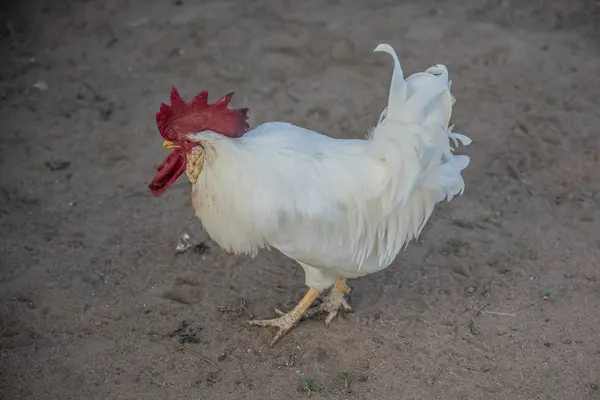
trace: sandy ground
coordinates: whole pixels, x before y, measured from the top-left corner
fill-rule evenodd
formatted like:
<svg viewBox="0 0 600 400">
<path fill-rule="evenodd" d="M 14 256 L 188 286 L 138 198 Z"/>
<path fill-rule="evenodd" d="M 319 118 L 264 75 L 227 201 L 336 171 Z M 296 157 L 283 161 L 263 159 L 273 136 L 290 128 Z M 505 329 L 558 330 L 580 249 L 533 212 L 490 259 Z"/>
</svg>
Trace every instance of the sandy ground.
<svg viewBox="0 0 600 400">
<path fill-rule="evenodd" d="M 0 207 L 0 299 L 0 399 L 322 399 L 600 399 L 600 160 L 600 81 L 600 5 L 595 1 L 315 1 L 309 2 L 108 0 L 104 1 L 26 1 L 2 8 L 0 82 L 2 129 Z M 385 103 L 392 66 L 389 56 L 371 52 L 382 41 L 394 45 L 409 73 L 440 62 L 449 66 L 453 81 L 457 130 L 472 136 L 466 195 L 439 207 L 419 242 L 411 244 L 386 271 L 351 282 L 354 312 L 336 320 L 327 330 L 319 319 L 304 322 L 270 350 L 271 330 L 246 327 L 249 316 L 272 317 L 272 306 L 290 307 L 304 293 L 303 274 L 298 265 L 275 252 L 264 252 L 254 259 L 228 255 L 211 242 L 192 213 L 189 184 L 183 179 L 158 200 L 146 188 L 164 154 L 153 116 L 173 85 L 187 98 L 206 88 L 213 100 L 235 89 L 234 106 L 250 106 L 251 124 L 282 119 L 338 137 L 360 137 L 375 123 Z M 177 256 L 176 241 L 187 232 L 194 247 Z"/>
</svg>

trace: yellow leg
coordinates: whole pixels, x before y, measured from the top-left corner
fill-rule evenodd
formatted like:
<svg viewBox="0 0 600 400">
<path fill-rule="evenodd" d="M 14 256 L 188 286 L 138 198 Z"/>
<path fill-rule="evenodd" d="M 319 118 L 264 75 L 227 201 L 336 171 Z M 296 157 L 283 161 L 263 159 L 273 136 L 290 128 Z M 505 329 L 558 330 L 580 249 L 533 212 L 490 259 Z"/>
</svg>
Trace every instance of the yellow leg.
<svg viewBox="0 0 600 400">
<path fill-rule="evenodd" d="M 344 294 L 348 294 L 350 293 L 350 289 L 347 285 L 346 283 L 346 279 L 342 277 L 337 277 L 332 289 L 334 292 L 338 292 Z"/>
<path fill-rule="evenodd" d="M 337 277 L 335 282 L 330 292 L 324 301 L 319 305 L 307 311 L 305 315 L 306 317 L 310 317 L 322 312 L 327 312 L 328 314 L 325 320 L 325 325 L 328 327 L 331 322 L 337 315 L 340 309 L 348 312 L 353 311 L 345 296 L 350 293 L 350 289 L 346 283 L 346 279 L 342 277 Z"/>
<path fill-rule="evenodd" d="M 266 320 L 252 320 L 248 322 L 250 325 L 266 327 L 277 327 L 280 329 L 273 338 L 270 344 L 272 346 L 282 337 L 297 325 L 313 302 L 319 297 L 320 292 L 312 289 L 309 289 L 302 299 L 291 311 L 286 314 L 278 310 L 275 311 L 282 316 L 278 318 Z"/>
</svg>

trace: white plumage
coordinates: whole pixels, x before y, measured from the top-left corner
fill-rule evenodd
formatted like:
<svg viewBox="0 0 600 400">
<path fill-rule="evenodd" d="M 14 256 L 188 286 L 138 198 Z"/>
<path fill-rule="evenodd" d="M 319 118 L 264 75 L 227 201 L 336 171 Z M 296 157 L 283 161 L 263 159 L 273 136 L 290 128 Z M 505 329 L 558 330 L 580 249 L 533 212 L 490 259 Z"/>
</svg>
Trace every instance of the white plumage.
<svg viewBox="0 0 600 400">
<path fill-rule="evenodd" d="M 204 143 L 205 165 L 193 189 L 194 208 L 210 237 L 227 251 L 254 255 L 260 248 L 273 247 L 300 263 L 305 270 L 307 286 L 321 291 L 331 286 L 337 276 L 354 278 L 386 268 L 406 244 L 418 235 L 430 216 L 436 203 L 462 193 L 465 184 L 460 172 L 470 163 L 467 155 L 453 155 L 449 140 L 460 140 L 465 146 L 471 142 L 467 137 L 452 132 L 448 126 L 454 101 L 450 93 L 450 83 L 446 67 L 440 64 L 405 79 L 396 54 L 389 45 L 379 45 L 375 51 L 384 51 L 394 56 L 394 70 L 387 107 L 383 112 L 379 122 L 366 139 L 335 139 L 288 123 L 274 122 L 262 124 L 237 140 L 207 131 L 194 135 L 194 139 Z"/>
<path fill-rule="evenodd" d="M 320 309 L 330 312 L 327 323 L 336 316 L 338 308 L 350 308 L 343 295 L 349 291 L 344 278 L 354 278 L 385 269 L 411 240 L 417 237 L 432 213 L 436 203 L 462 193 L 465 185 L 460 172 L 470 163 L 467 156 L 454 154 L 450 143 L 468 145 L 471 139 L 452 131 L 449 125 L 454 100 L 446 67 L 437 65 L 405 79 L 397 56 L 389 45 L 383 43 L 374 50 L 390 53 L 395 61 L 388 104 L 381 114 L 377 126 L 363 139 L 335 139 L 288 123 L 276 122 L 262 124 L 240 138 L 232 138 L 210 131 L 203 131 L 190 136 L 202 145 L 204 165 L 193 188 L 193 205 L 207 232 L 225 250 L 238 254 L 255 254 L 262 248 L 274 247 L 303 266 L 309 292 L 293 311 L 274 320 L 250 321 L 255 325 L 280 327 L 273 343 L 297 324 L 315 298 L 324 290 L 333 285 L 331 293 Z"/>
</svg>

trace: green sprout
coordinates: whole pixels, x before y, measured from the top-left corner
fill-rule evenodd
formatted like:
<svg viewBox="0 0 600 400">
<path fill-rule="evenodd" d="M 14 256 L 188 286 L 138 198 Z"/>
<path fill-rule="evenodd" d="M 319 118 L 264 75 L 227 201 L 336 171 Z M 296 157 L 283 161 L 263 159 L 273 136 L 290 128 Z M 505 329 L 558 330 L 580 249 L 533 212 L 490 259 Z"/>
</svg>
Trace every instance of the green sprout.
<svg viewBox="0 0 600 400">
<path fill-rule="evenodd" d="M 552 299 L 553 302 L 557 302 L 559 298 L 559 296 L 558 295 L 554 293 L 549 289 L 544 288 L 544 289 L 539 290 L 539 295 L 545 300 L 550 299 L 548 298 Z"/>
<path fill-rule="evenodd" d="M 301 377 L 300 379 L 299 386 L 299 390 L 304 393 L 305 393 L 310 397 L 311 394 L 316 391 L 316 388 L 315 379 L 310 377 Z"/>
</svg>

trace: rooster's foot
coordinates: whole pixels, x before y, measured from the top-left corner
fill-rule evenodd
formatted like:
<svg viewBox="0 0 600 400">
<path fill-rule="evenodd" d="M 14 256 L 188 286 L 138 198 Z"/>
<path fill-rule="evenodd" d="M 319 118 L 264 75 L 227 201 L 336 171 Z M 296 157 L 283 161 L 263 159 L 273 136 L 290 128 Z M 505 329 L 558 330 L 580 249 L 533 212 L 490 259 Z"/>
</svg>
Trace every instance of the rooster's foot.
<svg viewBox="0 0 600 400">
<path fill-rule="evenodd" d="M 291 312 L 286 314 L 276 308 L 275 310 L 277 314 L 281 315 L 281 317 L 272 319 L 260 320 L 252 320 L 248 321 L 249 324 L 254 326 L 269 327 L 277 327 L 278 331 L 277 332 L 271 341 L 270 346 L 272 346 L 282 337 L 296 326 L 300 320 L 302 316 L 296 316 Z"/>
<path fill-rule="evenodd" d="M 273 338 L 270 344 L 272 346 L 282 337 L 296 326 L 310 306 L 319 295 L 317 291 L 310 289 L 303 298 L 296 306 L 294 309 L 287 313 L 285 313 L 277 309 L 274 311 L 281 316 L 278 318 L 263 320 L 253 320 L 247 322 L 252 326 L 273 327 L 277 327 L 278 331 Z"/>
<path fill-rule="evenodd" d="M 327 312 L 328 314 L 325 320 L 326 327 L 328 327 L 332 320 L 337 316 L 340 309 L 346 312 L 351 312 L 352 309 L 347 300 L 346 295 L 350 293 L 350 289 L 346 284 L 346 280 L 343 278 L 337 278 L 330 292 L 321 304 L 310 309 L 305 314 L 305 318 L 308 318 L 323 312 Z"/>
</svg>

